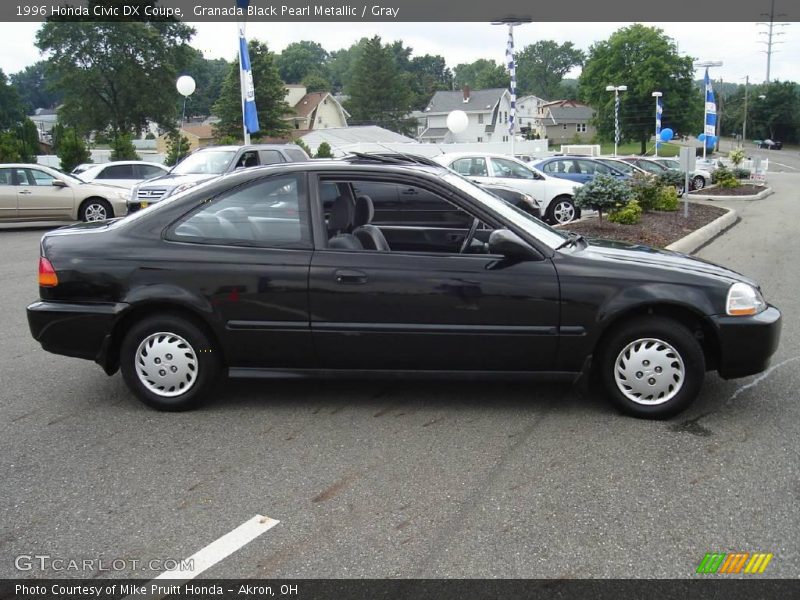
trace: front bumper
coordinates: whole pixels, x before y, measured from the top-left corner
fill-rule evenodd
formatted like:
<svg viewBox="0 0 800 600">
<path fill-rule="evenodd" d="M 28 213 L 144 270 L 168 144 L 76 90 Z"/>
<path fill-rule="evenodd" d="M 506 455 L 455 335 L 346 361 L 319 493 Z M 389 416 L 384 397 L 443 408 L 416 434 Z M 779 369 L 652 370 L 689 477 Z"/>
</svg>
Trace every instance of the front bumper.
<svg viewBox="0 0 800 600">
<path fill-rule="evenodd" d="M 103 366 L 113 325 L 119 314 L 129 306 L 123 303 L 71 303 L 44 301 L 37 301 L 27 307 L 27 315 L 31 334 L 42 346 L 46 351 L 67 356 L 93 360 Z"/>
<path fill-rule="evenodd" d="M 781 312 L 776 308 L 770 305 L 766 310 L 754 316 L 742 317 L 719 315 L 711 317 L 720 343 L 720 359 L 718 370 L 720 376 L 726 379 L 733 379 L 761 373 L 768 368 L 771 357 L 778 348 L 781 330 Z"/>
</svg>

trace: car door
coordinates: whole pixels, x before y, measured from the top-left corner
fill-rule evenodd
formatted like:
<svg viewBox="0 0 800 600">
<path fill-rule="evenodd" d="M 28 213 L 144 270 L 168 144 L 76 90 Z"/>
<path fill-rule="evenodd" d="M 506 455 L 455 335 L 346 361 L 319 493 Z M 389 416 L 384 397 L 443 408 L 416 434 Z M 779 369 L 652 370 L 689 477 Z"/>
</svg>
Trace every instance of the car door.
<svg viewBox="0 0 800 600">
<path fill-rule="evenodd" d="M 53 185 L 57 178 L 44 170 L 33 168 L 18 168 L 17 177 L 20 184 L 18 188 L 18 217 L 34 219 L 72 219 L 74 213 L 75 195 L 69 184 L 62 185 Z"/>
<path fill-rule="evenodd" d="M 546 180 L 540 175 L 531 169 L 513 160 L 495 157 L 490 157 L 490 167 L 496 182 L 500 184 L 509 186 L 531 195 L 542 203 L 547 203 L 549 197 Z"/>
<path fill-rule="evenodd" d="M 0 168 L 0 220 L 5 219 L 11 219 L 17 217 L 17 187 L 15 184 L 13 168 Z"/>
<path fill-rule="evenodd" d="M 552 369 L 558 341 L 559 289 L 555 270 L 549 259 L 510 262 L 497 255 L 459 253 L 460 242 L 466 237 L 463 228 L 451 227 L 454 244 L 443 241 L 438 250 L 417 251 L 397 243 L 388 251 L 329 249 L 321 232 L 315 239 L 320 239 L 312 260 L 309 282 L 309 305 L 314 343 L 320 367 L 327 369 L 537 371 Z M 392 182 L 399 186 L 414 185 L 465 213 L 467 222 L 477 216 L 459 206 L 451 190 L 397 176 Z M 485 223 L 477 238 L 485 241 L 496 223 Z M 323 211 L 313 203 L 319 194 L 312 193 L 312 210 Z M 358 188 L 357 179 L 346 182 Z M 323 176 L 320 185 L 328 183 Z"/>
<path fill-rule="evenodd" d="M 308 276 L 312 250 L 305 174 L 292 173 L 265 177 L 233 189 L 199 206 L 179 219 L 166 230 L 165 243 L 168 248 L 162 260 L 167 264 L 173 260 L 177 268 L 165 271 L 166 283 L 195 291 L 203 296 L 225 334 L 221 337 L 230 366 L 244 368 L 282 368 L 307 367 L 314 360 L 308 312 Z"/>
</svg>

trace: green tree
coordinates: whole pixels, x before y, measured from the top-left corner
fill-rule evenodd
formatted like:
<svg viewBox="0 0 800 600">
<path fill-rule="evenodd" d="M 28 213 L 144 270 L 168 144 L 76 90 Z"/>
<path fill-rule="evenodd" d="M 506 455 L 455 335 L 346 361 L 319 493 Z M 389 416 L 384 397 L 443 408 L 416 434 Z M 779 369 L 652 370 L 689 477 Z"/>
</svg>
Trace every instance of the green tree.
<svg viewBox="0 0 800 600">
<path fill-rule="evenodd" d="M 327 142 L 323 142 L 318 146 L 315 158 L 333 158 L 334 156 L 332 150 L 330 146 Z"/>
<path fill-rule="evenodd" d="M 284 118 L 290 111 L 290 107 L 285 103 L 286 90 L 275 65 L 275 55 L 269 51 L 267 45 L 253 39 L 249 43 L 249 54 L 255 90 L 255 99 L 261 136 L 278 136 L 289 131 L 289 124 Z M 223 84 L 220 96 L 213 108 L 213 113 L 221 120 L 213 126 L 216 138 L 231 136 L 241 140 L 242 132 L 242 114 L 240 73 L 238 60 L 231 64 Z"/>
<path fill-rule="evenodd" d="M 620 124 L 622 140 L 640 140 L 643 155 L 654 129 L 654 102 L 651 94 L 654 90 L 663 92 L 663 127 L 669 127 L 677 131 L 692 131 L 702 125 L 703 100 L 693 81 L 693 58 L 679 55 L 675 43 L 660 29 L 637 24 L 615 31 L 608 40 L 596 43 L 590 49 L 579 80 L 581 98 L 597 110 L 596 124 L 602 139 L 614 139 L 614 94 L 605 90 L 607 85 L 627 85 L 627 91 L 621 93 Z"/>
<path fill-rule="evenodd" d="M 316 71 L 311 71 L 303 79 L 301 83 L 304 85 L 309 93 L 313 92 L 330 91 L 332 87 L 330 80 Z"/>
<path fill-rule="evenodd" d="M 116 137 L 112 140 L 111 145 L 112 151 L 110 157 L 110 161 L 129 160 L 141 160 L 132 142 L 132 136 L 128 133 L 117 133 Z"/>
<path fill-rule="evenodd" d="M 188 139 L 177 131 L 173 131 L 168 134 L 167 143 L 167 152 L 165 157 L 164 164 L 168 166 L 172 166 L 176 164 L 190 153 L 190 143 Z"/>
<path fill-rule="evenodd" d="M 349 96 L 346 107 L 354 122 L 375 124 L 401 133 L 410 131 L 414 126 L 408 116 L 411 111 L 413 96 L 409 84 L 409 75 L 401 72 L 396 63 L 390 47 L 382 45 L 380 36 L 376 36 L 368 40 L 353 66 L 352 80 L 345 91 Z"/>
<path fill-rule="evenodd" d="M 508 88 L 510 85 L 510 77 L 508 72 L 504 66 L 487 59 L 480 59 L 472 63 L 457 65 L 454 70 L 454 83 L 457 88 L 462 88 L 468 86 L 473 89 L 502 88 Z"/>
<path fill-rule="evenodd" d="M 797 142 L 800 138 L 800 122 L 798 122 L 798 113 L 800 109 L 800 95 L 794 82 L 787 82 L 774 81 L 766 85 L 757 87 L 755 95 L 751 89 L 749 113 L 748 120 L 752 120 L 752 133 L 763 139 L 769 139 L 787 142 Z"/>
<path fill-rule="evenodd" d="M 78 165 L 92 162 L 91 154 L 87 147 L 83 138 L 77 134 L 74 128 L 70 128 L 59 125 L 54 130 L 54 140 L 56 147 L 56 153 L 60 160 L 61 169 L 66 172 L 70 172 Z"/>
<path fill-rule="evenodd" d="M 408 68 L 411 75 L 412 89 L 414 93 L 413 107 L 418 110 L 424 109 L 436 91 L 452 89 L 453 81 L 453 74 L 447 66 L 444 58 L 438 55 L 427 55 L 413 57 L 410 62 Z"/>
<path fill-rule="evenodd" d="M 328 70 L 330 77 L 333 91 L 340 92 L 349 87 L 353 72 L 353 66 L 363 52 L 365 47 L 368 42 L 368 38 L 361 38 L 359 41 L 348 48 L 332 52 L 328 64 Z"/>
<path fill-rule="evenodd" d="M 527 46 L 516 55 L 518 90 L 520 94 L 534 94 L 544 99 L 553 100 L 561 97 L 561 83 L 565 75 L 574 67 L 582 65 L 585 58 L 584 52 L 575 47 L 571 41 L 561 44 L 551 40 L 543 40 Z"/>
<path fill-rule="evenodd" d="M 48 65 L 47 61 L 38 61 L 38 62 L 25 68 L 25 69 L 10 76 L 10 80 L 16 89 L 27 113 L 31 113 L 37 108 L 53 108 L 61 101 L 62 95 L 60 91 L 52 88 L 50 79 L 47 74 Z"/>
<path fill-rule="evenodd" d="M 223 82 L 229 71 L 230 65 L 225 59 L 206 59 L 200 51 L 191 48 L 188 52 L 189 60 L 179 75 L 189 75 L 195 80 L 196 88 L 193 94 L 188 97 L 186 105 L 186 117 L 199 116 L 205 117 L 212 113 L 212 107 L 220 95 Z M 183 96 L 178 96 L 174 115 L 180 115 L 183 109 Z"/>
<path fill-rule="evenodd" d="M 281 78 L 285 83 L 294 84 L 301 83 L 311 72 L 326 78 L 329 54 L 320 44 L 310 41 L 300 41 L 288 45 L 275 60 Z"/>
<path fill-rule="evenodd" d="M 6 75 L 0 69 L 0 131 L 15 127 L 24 119 L 25 115 L 24 106 L 15 87 L 9 84 Z"/>
<path fill-rule="evenodd" d="M 101 130 L 110 126 L 115 132 L 139 132 L 149 120 L 166 123 L 174 121 L 177 96 L 175 82 L 178 72 L 184 67 L 189 55 L 188 41 L 195 32 L 192 28 L 171 19 L 157 21 L 126 22 L 64 21 L 50 19 L 37 31 L 36 46 L 49 56 L 48 65 L 53 87 L 62 91 L 64 95 L 60 116 L 67 123 L 83 131 Z M 146 6 L 154 7 L 158 2 L 152 0 L 88 0 L 90 14 L 95 5 L 138 5 L 142 15 Z"/>
</svg>

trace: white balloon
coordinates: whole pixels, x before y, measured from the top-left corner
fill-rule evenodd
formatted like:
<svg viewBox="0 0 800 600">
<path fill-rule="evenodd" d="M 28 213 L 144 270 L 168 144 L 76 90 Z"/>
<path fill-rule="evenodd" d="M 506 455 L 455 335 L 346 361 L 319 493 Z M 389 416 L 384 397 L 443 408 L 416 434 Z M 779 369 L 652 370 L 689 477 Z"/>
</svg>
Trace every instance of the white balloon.
<svg viewBox="0 0 800 600">
<path fill-rule="evenodd" d="M 466 130 L 469 124 L 468 114 L 461 110 L 454 110 L 449 113 L 446 120 L 447 128 L 454 134 L 460 133 Z"/>
<path fill-rule="evenodd" d="M 178 78 L 176 83 L 176 87 L 179 93 L 184 96 L 190 96 L 194 92 L 196 88 L 196 84 L 194 79 L 191 76 L 185 75 Z"/>
</svg>

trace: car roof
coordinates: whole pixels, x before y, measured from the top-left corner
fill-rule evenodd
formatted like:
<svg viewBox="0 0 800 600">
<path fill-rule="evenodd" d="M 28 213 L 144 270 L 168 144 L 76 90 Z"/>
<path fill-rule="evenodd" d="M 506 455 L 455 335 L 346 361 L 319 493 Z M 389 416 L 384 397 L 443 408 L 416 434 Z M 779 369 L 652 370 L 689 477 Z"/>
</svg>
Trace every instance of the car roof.
<svg viewBox="0 0 800 600">
<path fill-rule="evenodd" d="M 476 157 L 484 157 L 495 158 L 512 159 L 519 162 L 525 163 L 516 157 L 507 154 L 487 152 L 450 152 L 435 156 L 433 159 L 436 160 L 445 158 L 449 159 L 451 158 L 455 159 L 459 158 Z"/>
<path fill-rule="evenodd" d="M 296 144 L 286 143 L 284 144 L 259 144 L 237 145 L 225 145 L 205 146 L 197 149 L 195 152 L 211 151 L 215 150 L 234 151 L 242 149 L 249 150 L 272 149 L 295 149 L 302 150 L 302 148 Z"/>
</svg>

